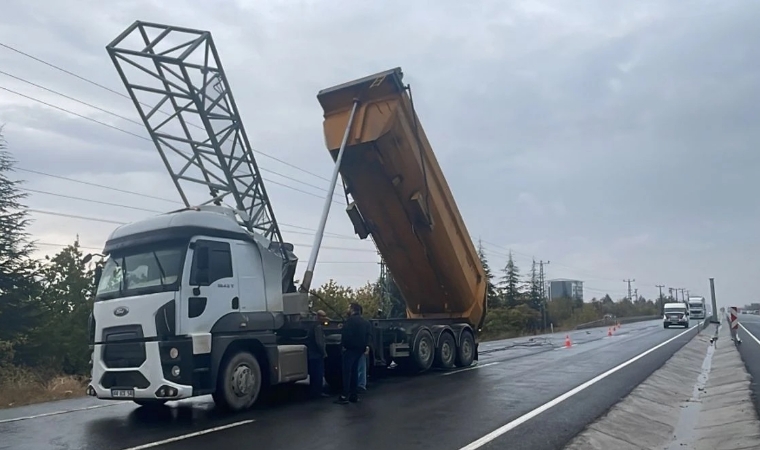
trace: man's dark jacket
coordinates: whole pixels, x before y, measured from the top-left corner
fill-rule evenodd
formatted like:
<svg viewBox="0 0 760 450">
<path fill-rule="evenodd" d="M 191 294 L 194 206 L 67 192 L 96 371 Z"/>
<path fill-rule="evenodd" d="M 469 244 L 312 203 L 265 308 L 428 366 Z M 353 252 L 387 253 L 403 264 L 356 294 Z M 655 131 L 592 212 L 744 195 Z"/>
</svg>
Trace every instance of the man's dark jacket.
<svg viewBox="0 0 760 450">
<path fill-rule="evenodd" d="M 357 351 L 363 353 L 370 342 L 371 336 L 371 324 L 359 314 L 349 316 L 343 324 L 341 341 L 342 347 L 348 350 Z"/>
</svg>

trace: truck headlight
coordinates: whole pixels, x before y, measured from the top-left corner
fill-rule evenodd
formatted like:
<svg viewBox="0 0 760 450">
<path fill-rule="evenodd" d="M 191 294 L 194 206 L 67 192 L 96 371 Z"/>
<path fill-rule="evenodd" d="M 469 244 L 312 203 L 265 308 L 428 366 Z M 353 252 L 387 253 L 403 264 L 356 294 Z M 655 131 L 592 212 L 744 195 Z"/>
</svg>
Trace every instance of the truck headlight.
<svg viewBox="0 0 760 450">
<path fill-rule="evenodd" d="M 169 355 L 171 359 L 175 359 L 178 357 L 179 353 L 178 349 L 176 348 L 171 348 L 169 352 Z"/>
<path fill-rule="evenodd" d="M 173 366 L 171 370 L 171 373 L 173 377 L 179 377 L 180 373 L 180 368 L 177 366 Z"/>
</svg>

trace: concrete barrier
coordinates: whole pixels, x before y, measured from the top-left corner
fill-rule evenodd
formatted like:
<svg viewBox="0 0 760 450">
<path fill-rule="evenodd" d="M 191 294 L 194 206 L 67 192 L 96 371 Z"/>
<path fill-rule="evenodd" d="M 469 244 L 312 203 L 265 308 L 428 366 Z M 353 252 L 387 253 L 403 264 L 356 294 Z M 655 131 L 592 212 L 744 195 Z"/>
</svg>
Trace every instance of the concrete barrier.
<svg viewBox="0 0 760 450">
<path fill-rule="evenodd" d="M 650 315 L 648 316 L 621 317 L 610 319 L 603 319 L 578 325 L 574 328 L 577 330 L 600 327 L 605 326 L 611 326 L 617 323 L 623 324 L 644 321 L 661 319 L 662 315 Z"/>
</svg>

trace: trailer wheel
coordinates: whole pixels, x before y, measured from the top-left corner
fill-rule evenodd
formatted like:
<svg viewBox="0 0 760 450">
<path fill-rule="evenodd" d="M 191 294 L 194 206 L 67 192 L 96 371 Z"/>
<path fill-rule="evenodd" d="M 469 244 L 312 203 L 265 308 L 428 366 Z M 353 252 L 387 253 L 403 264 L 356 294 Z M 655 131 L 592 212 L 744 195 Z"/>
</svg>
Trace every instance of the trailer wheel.
<svg viewBox="0 0 760 450">
<path fill-rule="evenodd" d="M 473 334 L 468 330 L 463 330 L 459 347 L 457 348 L 455 365 L 459 367 L 466 367 L 471 365 L 474 361 L 475 345 Z"/>
<path fill-rule="evenodd" d="M 448 369 L 455 367 L 455 362 L 457 350 L 454 338 L 449 332 L 443 332 L 440 337 L 436 350 L 435 361 L 436 366 L 441 368 Z"/>
<path fill-rule="evenodd" d="M 418 334 L 412 352 L 411 358 L 416 371 L 421 372 L 428 370 L 432 366 L 435 356 L 435 344 L 431 333 L 427 330 L 421 330 Z"/>
<path fill-rule="evenodd" d="M 234 411 L 240 411 L 250 408 L 256 401 L 261 390 L 262 382 L 262 376 L 260 366 L 256 358 L 250 353 L 243 351 L 228 357 L 218 378 L 216 390 L 213 395 L 214 401 L 219 406 Z"/>
</svg>

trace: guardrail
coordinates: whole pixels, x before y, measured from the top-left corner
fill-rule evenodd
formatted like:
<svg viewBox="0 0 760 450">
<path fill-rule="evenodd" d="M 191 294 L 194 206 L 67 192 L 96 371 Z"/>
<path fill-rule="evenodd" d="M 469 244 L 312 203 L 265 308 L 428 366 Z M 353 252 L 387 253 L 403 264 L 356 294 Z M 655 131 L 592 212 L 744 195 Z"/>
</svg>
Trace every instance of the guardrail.
<svg viewBox="0 0 760 450">
<path fill-rule="evenodd" d="M 578 330 L 606 326 L 611 326 L 617 323 L 623 324 L 628 323 L 632 323 L 641 321 L 654 320 L 660 319 L 663 316 L 659 315 L 651 315 L 647 316 L 624 317 L 614 318 L 607 318 L 594 321 L 578 325 L 574 328 Z"/>
</svg>

